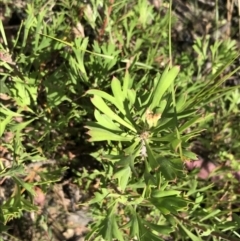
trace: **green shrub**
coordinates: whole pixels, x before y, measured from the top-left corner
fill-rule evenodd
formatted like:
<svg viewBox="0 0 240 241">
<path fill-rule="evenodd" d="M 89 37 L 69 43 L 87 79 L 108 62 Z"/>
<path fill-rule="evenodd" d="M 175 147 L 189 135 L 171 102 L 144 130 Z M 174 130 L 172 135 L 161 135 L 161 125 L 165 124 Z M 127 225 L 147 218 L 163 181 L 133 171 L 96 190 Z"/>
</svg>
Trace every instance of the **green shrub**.
<svg viewBox="0 0 240 241">
<path fill-rule="evenodd" d="M 7 98 L 1 104 L 0 120 L 1 124 L 0 135 L 2 139 L 1 147 L 11 154 L 11 166 L 6 166 L 2 157 L 0 174 L 1 178 L 12 178 L 15 190 L 1 206 L 0 227 L 2 232 L 6 232 L 9 221 L 22 216 L 24 212 L 36 212 L 38 208 L 35 201 L 35 186 L 39 186 L 44 190 L 48 190 L 52 184 L 60 180 L 63 172 L 67 169 L 67 155 L 62 155 L 59 150 L 74 136 L 90 155 L 101 164 L 101 168 L 83 172 L 79 176 L 79 183 L 86 179 L 89 187 L 89 183 L 99 179 L 98 189 L 87 203 L 94 219 L 86 240 L 165 240 L 169 238 L 176 240 L 204 240 L 209 236 L 231 240 L 239 238 L 238 233 L 240 222 L 234 206 L 238 199 L 234 197 L 235 183 L 232 176 L 227 178 L 233 189 L 226 191 L 227 200 L 232 203 L 231 212 L 226 211 L 228 207 L 222 198 L 221 183 L 217 186 L 210 181 L 200 182 L 195 175 L 187 172 L 185 165 L 186 160 L 197 160 L 197 155 L 191 151 L 190 145 L 197 139 L 202 140 L 203 145 L 211 145 L 220 150 L 213 153 L 223 159 L 230 157 L 236 171 L 238 163 L 232 152 L 237 156 L 239 131 L 236 116 L 239 110 L 239 95 L 237 86 L 231 87 L 224 86 L 225 81 L 235 74 L 240 67 L 236 67 L 231 71 L 226 71 L 227 67 L 235 66 L 235 60 L 238 56 L 235 41 L 216 40 L 214 44 L 209 42 L 210 37 L 196 39 L 193 48 L 193 53 L 181 53 L 174 58 L 176 46 L 171 41 L 171 29 L 177 20 L 172 21 L 170 6 L 164 4 L 159 12 L 145 0 L 131 1 L 93 1 L 89 4 L 61 1 L 50 7 L 38 1 L 28 4 L 26 10 L 26 18 L 21 25 L 16 36 L 10 42 L 0 21 L 0 30 L 3 41 L 0 46 L 1 56 L 0 68 L 5 69 L 1 74 L 1 94 Z M 57 161 L 55 167 L 39 173 L 41 180 L 31 179 L 25 168 L 28 163 L 49 161 L 54 156 Z M 212 126 L 224 130 L 218 133 L 223 140 L 227 129 L 228 143 L 232 144 L 230 150 L 224 147 L 224 142 L 219 143 L 214 141 L 215 130 L 211 130 Z M 204 139 L 203 130 L 208 130 L 208 137 Z"/>
</svg>

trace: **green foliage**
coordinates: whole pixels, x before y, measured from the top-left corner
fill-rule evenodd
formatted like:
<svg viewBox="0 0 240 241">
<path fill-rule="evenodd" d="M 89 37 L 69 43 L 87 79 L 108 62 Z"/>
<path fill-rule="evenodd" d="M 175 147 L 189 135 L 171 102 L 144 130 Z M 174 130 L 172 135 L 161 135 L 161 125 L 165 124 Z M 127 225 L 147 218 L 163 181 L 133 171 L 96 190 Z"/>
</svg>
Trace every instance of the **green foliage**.
<svg viewBox="0 0 240 241">
<path fill-rule="evenodd" d="M 0 119 L 1 123 L 0 136 L 2 140 L 1 147 L 11 154 L 11 166 L 4 166 L 4 157 L 0 161 L 0 178 L 10 178 L 14 183 L 14 190 L 6 201 L 1 205 L 0 220 L 0 231 L 5 232 L 8 221 L 22 216 L 24 212 L 36 212 L 38 208 L 35 201 L 35 186 L 41 186 L 45 190 L 61 178 L 62 173 L 66 168 L 66 157 L 59 151 L 74 136 L 89 154 L 101 164 L 101 168 L 82 172 L 76 180 L 80 183 L 87 180 L 86 190 L 91 182 L 99 179 L 99 187 L 87 202 L 94 218 L 87 240 L 165 240 L 169 238 L 176 240 L 204 240 L 209 236 L 234 240 L 239 237 L 238 233 L 240 222 L 234 206 L 239 200 L 234 193 L 235 182 L 232 175 L 225 177 L 233 188 L 225 194 L 232 205 L 230 212 L 226 211 L 228 207 L 224 200 L 219 202 L 223 194 L 220 186 L 215 185 L 209 181 L 201 182 L 192 174 L 186 171 L 185 164 L 186 160 L 196 160 L 197 156 L 189 146 L 196 140 L 201 140 L 204 146 L 210 145 L 217 150 L 212 154 L 224 161 L 229 158 L 235 170 L 239 169 L 238 161 L 239 153 L 239 124 L 237 120 L 239 113 L 239 87 L 227 87 L 224 83 L 239 70 L 234 61 L 238 56 L 235 42 L 231 40 L 218 40 L 211 44 L 210 37 L 196 39 L 193 48 L 195 59 L 186 52 L 174 60 L 173 65 L 167 61 L 169 49 L 174 48 L 168 43 L 170 18 L 170 11 L 163 8 L 166 14 L 160 14 L 146 0 L 136 1 L 92 1 L 88 4 L 65 1 L 53 4 L 61 10 L 55 11 L 38 1 L 34 1 L 26 6 L 26 17 L 12 40 L 7 37 L 1 21 L 0 32 L 3 41 L 0 45 L 1 57 L 0 68 L 5 69 L 0 74 L 0 93 L 9 98 L 1 104 Z M 43 162 L 55 156 L 57 165 L 39 173 L 40 180 L 30 180 L 25 167 L 30 163 Z M 80 23 L 79 34 L 73 35 L 72 30 Z M 208 130 L 208 137 L 204 136 L 204 130 Z M 86 36 L 88 31 L 93 31 L 92 35 Z M 88 134 L 88 141 L 82 133 Z M 85 34 L 81 33 L 81 27 L 84 28 Z M 8 133 L 13 137 L 8 140 Z M 228 69 L 234 65 L 233 71 Z"/>
</svg>

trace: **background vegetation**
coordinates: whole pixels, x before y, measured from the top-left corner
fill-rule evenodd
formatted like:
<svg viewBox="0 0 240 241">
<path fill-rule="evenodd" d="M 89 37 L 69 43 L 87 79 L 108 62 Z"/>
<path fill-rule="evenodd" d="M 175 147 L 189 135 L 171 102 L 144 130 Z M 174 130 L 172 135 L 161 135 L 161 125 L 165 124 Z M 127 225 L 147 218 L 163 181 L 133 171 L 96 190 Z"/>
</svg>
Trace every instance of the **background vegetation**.
<svg viewBox="0 0 240 241">
<path fill-rule="evenodd" d="M 116 1 L 112 0 L 72 1 L 68 0 L 50 1 L 15 1 L 5 0 L 1 3 L 0 40 L 0 119 L 1 123 L 0 130 L 1 141 L 0 150 L 0 224 L 1 240 L 183 240 L 240 240 L 239 195 L 240 166 L 239 161 L 239 106 L 240 102 L 239 83 L 239 6 L 237 1 L 187 1 L 181 0 L 165 1 L 127 0 Z"/>
</svg>

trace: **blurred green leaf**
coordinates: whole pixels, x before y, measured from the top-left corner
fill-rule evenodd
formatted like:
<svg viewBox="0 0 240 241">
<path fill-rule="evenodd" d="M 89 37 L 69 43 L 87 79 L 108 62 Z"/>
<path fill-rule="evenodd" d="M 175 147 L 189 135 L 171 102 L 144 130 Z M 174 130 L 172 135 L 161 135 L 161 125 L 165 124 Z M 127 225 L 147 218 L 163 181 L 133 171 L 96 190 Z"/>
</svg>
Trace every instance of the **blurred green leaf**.
<svg viewBox="0 0 240 241">
<path fill-rule="evenodd" d="M 159 80 L 153 93 L 152 100 L 150 107 L 150 110 L 152 110 L 159 105 L 163 95 L 171 85 L 173 81 L 174 81 L 178 74 L 180 69 L 179 66 L 175 66 L 168 71 L 168 68 L 170 67 L 167 67 Z"/>
<path fill-rule="evenodd" d="M 107 128 L 108 129 L 115 131 L 121 131 L 120 127 L 115 123 L 113 122 L 111 118 L 110 119 L 107 115 L 103 115 L 97 110 L 95 110 L 94 113 L 96 119 L 100 125 Z"/>
<path fill-rule="evenodd" d="M 184 231 L 192 241 L 201 241 L 203 240 L 199 237 L 198 237 L 195 235 L 187 228 L 182 224 L 180 222 L 178 223 L 179 225 Z"/>
<path fill-rule="evenodd" d="M 97 96 L 94 96 L 91 100 L 95 107 L 97 108 L 109 117 L 114 120 L 131 130 L 135 132 L 136 132 L 136 129 L 132 125 L 125 121 L 113 112 L 106 104 L 101 97 Z"/>
<path fill-rule="evenodd" d="M 158 158 L 157 156 L 158 163 L 160 163 L 160 166 L 158 170 L 166 179 L 167 180 L 173 180 L 177 178 L 178 177 L 182 177 L 183 175 L 183 164 L 180 158 L 178 159 L 162 157 L 163 156 L 159 156 Z"/>
<path fill-rule="evenodd" d="M 153 171 L 154 170 L 158 168 L 159 168 L 160 163 L 157 160 L 154 155 L 154 154 L 149 145 L 145 140 L 144 143 L 146 147 L 147 160 L 148 160 L 150 165 Z M 144 148 L 144 147 L 145 146 L 141 147 Z"/>
<path fill-rule="evenodd" d="M 130 177 L 131 175 L 131 168 L 128 166 L 124 168 L 122 168 L 118 170 L 114 173 L 113 178 L 117 178 L 118 180 L 118 184 L 121 190 L 121 191 L 125 191 L 127 185 Z M 130 163 L 129 164 L 130 166 Z"/>
<path fill-rule="evenodd" d="M 112 132 L 106 130 L 102 128 L 95 128 L 90 126 L 86 126 L 84 127 L 90 130 L 86 133 L 92 137 L 88 140 L 92 142 L 95 141 L 109 141 L 107 140 L 116 141 L 132 141 L 134 137 L 132 136 L 123 135 L 125 136 L 115 134 Z"/>
<path fill-rule="evenodd" d="M 116 98 L 112 96 L 107 93 L 100 90 L 90 89 L 92 90 L 88 90 L 85 94 L 91 94 L 96 95 L 103 98 L 107 100 L 111 103 L 115 105 L 117 109 L 118 108 L 121 112 L 121 113 L 125 115 L 126 113 L 122 105 L 118 103 Z"/>
<path fill-rule="evenodd" d="M 122 91 L 121 83 L 120 82 L 117 78 L 113 78 L 113 80 L 111 82 L 111 86 L 113 94 L 116 100 L 119 104 L 120 105 L 123 107 L 123 103 L 124 99 Z"/>
<path fill-rule="evenodd" d="M 169 196 L 177 196 L 181 193 L 180 191 L 172 190 L 163 190 L 165 191 L 158 190 L 154 190 L 152 193 L 152 197 L 155 198 L 157 198 Z"/>
</svg>

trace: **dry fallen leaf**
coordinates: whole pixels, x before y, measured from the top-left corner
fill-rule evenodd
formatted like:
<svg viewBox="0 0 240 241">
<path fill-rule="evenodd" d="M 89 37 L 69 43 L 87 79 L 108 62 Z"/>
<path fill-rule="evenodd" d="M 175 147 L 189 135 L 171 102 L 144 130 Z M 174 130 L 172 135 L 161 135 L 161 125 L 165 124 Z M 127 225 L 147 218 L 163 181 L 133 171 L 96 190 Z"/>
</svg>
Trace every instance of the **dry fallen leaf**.
<svg viewBox="0 0 240 241">
<path fill-rule="evenodd" d="M 41 189 L 42 188 L 40 188 L 36 186 L 35 188 L 34 186 L 35 194 L 34 199 L 34 203 L 42 208 L 44 206 L 45 200 L 45 195 Z"/>
<path fill-rule="evenodd" d="M 8 52 L 1 50 L 0 53 L 0 60 L 2 60 L 4 62 L 15 65 L 15 63 L 12 59 L 11 53 L 10 55 Z"/>
<path fill-rule="evenodd" d="M 0 99 L 4 100 L 8 100 L 12 98 L 6 94 L 2 93 L 0 93 Z"/>
</svg>

